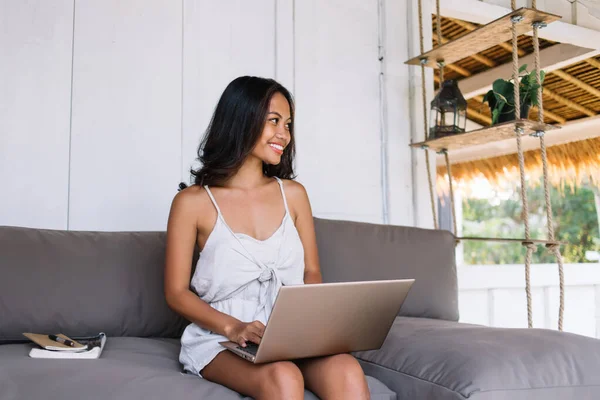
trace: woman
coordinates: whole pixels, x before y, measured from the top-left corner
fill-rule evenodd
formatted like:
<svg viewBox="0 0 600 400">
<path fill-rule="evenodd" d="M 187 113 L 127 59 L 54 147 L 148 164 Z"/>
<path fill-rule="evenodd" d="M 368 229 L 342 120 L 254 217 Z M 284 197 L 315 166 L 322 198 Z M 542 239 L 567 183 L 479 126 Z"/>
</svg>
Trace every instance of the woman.
<svg viewBox="0 0 600 400">
<path fill-rule="evenodd" d="M 351 355 L 345 354 L 294 361 L 286 361 L 255 365 L 226 350 L 218 343 L 227 339 L 245 346 L 247 341 L 259 344 L 279 288 L 283 285 L 321 283 L 321 277 L 311 207 L 304 187 L 293 180 L 294 138 L 294 108 L 291 93 L 274 80 L 244 76 L 232 81 L 221 96 L 198 153 L 203 167 L 191 173 L 195 176 L 195 184 L 179 192 L 173 201 L 168 222 L 165 279 L 165 296 L 170 307 L 192 322 L 182 334 L 180 360 L 186 370 L 248 396 L 258 399 L 302 399 L 305 386 L 322 399 L 369 399 L 368 387 L 360 365 Z M 202 251 L 193 277 L 191 262 L 196 244 Z"/>
</svg>

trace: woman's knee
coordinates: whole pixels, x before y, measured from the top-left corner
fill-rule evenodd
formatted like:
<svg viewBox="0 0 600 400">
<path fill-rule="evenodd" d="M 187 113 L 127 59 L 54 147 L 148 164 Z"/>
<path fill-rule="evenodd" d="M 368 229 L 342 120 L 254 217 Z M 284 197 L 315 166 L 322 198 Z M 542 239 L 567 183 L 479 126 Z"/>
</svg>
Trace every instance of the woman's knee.
<svg viewBox="0 0 600 400">
<path fill-rule="evenodd" d="M 352 355 L 346 354 L 339 354 L 341 355 L 336 355 L 332 361 L 336 364 L 336 368 L 345 387 L 361 391 L 368 391 L 368 388 L 363 370 L 358 361 Z"/>
<path fill-rule="evenodd" d="M 304 391 L 304 380 L 300 370 L 293 362 L 275 362 L 265 366 L 264 370 L 264 374 L 261 378 L 261 392 L 267 397 L 273 396 L 277 398 L 293 399 L 297 398 L 302 399 Z"/>
</svg>

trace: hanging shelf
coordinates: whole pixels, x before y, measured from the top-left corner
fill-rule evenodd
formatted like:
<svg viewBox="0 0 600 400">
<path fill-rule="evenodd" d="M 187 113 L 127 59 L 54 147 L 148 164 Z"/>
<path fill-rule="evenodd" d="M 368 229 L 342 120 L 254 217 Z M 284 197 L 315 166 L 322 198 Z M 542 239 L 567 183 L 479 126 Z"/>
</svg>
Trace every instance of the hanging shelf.
<svg viewBox="0 0 600 400">
<path fill-rule="evenodd" d="M 476 237 L 458 237 L 457 240 L 474 241 L 486 241 L 505 242 L 522 243 L 543 244 L 547 246 L 554 245 L 567 245 L 568 243 L 555 240 L 531 239 L 506 238 L 498 238 Z"/>
<path fill-rule="evenodd" d="M 520 8 L 473 31 L 458 38 L 436 47 L 429 51 L 407 61 L 406 64 L 415 65 L 420 65 L 422 59 L 426 67 L 438 68 L 438 62 L 443 61 L 445 65 L 451 64 L 457 61 L 478 53 L 501 43 L 511 40 L 512 36 L 511 29 L 512 24 L 511 19 L 514 16 L 519 16 L 523 18 L 516 24 L 517 34 L 520 35 L 528 32 L 532 30 L 532 24 L 536 22 L 543 22 L 548 24 L 561 18 L 560 16 L 544 12 L 530 8 Z"/>
<path fill-rule="evenodd" d="M 547 131 L 560 128 L 549 124 L 541 124 L 536 121 L 524 119 L 515 121 L 511 121 L 471 131 L 465 133 L 455 134 L 422 142 L 409 144 L 411 147 L 424 148 L 438 152 L 445 150 L 453 150 L 515 138 L 515 128 L 521 128 L 521 135 L 529 135 L 533 134 L 537 131 Z"/>
</svg>

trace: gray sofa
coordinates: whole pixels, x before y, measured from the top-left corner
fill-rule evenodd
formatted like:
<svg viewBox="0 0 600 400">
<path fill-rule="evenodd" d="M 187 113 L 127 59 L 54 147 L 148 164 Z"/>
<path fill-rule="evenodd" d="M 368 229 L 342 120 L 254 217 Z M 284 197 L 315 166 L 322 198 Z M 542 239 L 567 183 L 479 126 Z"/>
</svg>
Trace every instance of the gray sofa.
<svg viewBox="0 0 600 400">
<path fill-rule="evenodd" d="M 183 372 L 178 360 L 180 335 L 187 322 L 169 309 L 163 298 L 164 232 L 82 232 L 0 227 L 0 399 L 165 399 L 241 399 L 240 394 Z M 415 283 L 382 348 L 355 354 L 367 375 L 373 399 L 600 399 L 600 341 L 577 335 L 537 329 L 500 329 L 458 323 L 457 285 L 453 235 L 445 231 L 315 219 L 322 272 L 325 282 L 401 278 L 416 278 Z M 106 348 L 99 360 L 42 360 L 29 358 L 27 354 L 32 345 L 21 334 L 27 332 L 61 332 L 74 336 L 84 336 L 104 331 L 108 337 Z M 307 391 L 305 399 L 315 399 Z"/>
</svg>

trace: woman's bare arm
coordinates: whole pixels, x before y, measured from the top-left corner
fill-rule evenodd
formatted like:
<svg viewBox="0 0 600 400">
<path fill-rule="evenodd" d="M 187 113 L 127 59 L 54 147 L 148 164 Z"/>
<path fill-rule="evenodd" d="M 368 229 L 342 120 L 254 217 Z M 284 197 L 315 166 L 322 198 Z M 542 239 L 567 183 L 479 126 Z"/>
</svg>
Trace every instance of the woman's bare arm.
<svg viewBox="0 0 600 400">
<path fill-rule="evenodd" d="M 190 290 L 189 285 L 191 277 L 191 265 L 199 227 L 199 215 L 211 215 L 211 212 L 202 212 L 206 202 L 202 202 L 200 198 L 202 189 L 191 187 L 180 192 L 176 195 L 172 203 L 168 221 L 167 229 L 164 290 L 167 304 L 176 312 L 200 326 L 216 333 L 229 337 L 230 331 L 239 321 L 233 317 L 215 310 Z"/>
<path fill-rule="evenodd" d="M 322 283 L 322 277 L 320 269 L 314 224 L 311 206 L 306 190 L 302 184 L 294 181 L 286 181 L 286 191 L 288 199 L 292 199 L 291 204 L 295 214 L 295 225 L 300 237 L 304 250 L 305 269 L 304 274 L 304 282 L 307 284 Z"/>
</svg>

